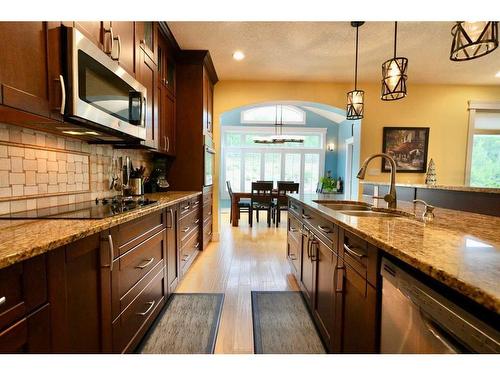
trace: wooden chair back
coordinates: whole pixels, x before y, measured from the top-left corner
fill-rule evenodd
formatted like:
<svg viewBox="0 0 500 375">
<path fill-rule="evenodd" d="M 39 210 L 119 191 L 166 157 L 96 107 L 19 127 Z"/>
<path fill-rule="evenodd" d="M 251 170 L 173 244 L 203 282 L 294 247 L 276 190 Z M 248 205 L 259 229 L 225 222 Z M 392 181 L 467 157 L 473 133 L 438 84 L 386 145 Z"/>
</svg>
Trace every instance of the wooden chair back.
<svg viewBox="0 0 500 375">
<path fill-rule="evenodd" d="M 231 183 L 228 179 L 228 181 L 226 181 L 227 188 L 229 195 L 229 196 L 232 201 L 233 196 L 232 187 L 231 188 Z"/>
<path fill-rule="evenodd" d="M 273 184 L 272 182 L 252 182 L 251 198 L 251 202 L 252 206 L 256 205 L 267 206 L 265 207 L 271 206 L 273 198 L 272 194 Z"/>
<path fill-rule="evenodd" d="M 289 193 L 299 193 L 299 183 L 289 182 L 280 182 L 282 181 L 278 182 L 278 189 L 277 204 L 279 207 L 283 207 L 288 206 L 288 198 L 286 195 Z"/>
</svg>

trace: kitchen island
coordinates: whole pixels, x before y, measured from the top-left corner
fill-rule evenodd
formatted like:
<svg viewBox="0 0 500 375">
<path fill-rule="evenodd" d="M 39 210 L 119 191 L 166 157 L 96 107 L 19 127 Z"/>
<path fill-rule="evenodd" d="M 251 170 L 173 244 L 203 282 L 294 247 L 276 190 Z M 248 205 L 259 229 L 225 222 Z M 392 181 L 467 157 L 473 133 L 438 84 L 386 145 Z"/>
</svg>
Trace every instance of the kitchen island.
<svg viewBox="0 0 500 375">
<path fill-rule="evenodd" d="M 491 216 L 446 209 L 436 208 L 434 221 L 426 224 L 421 220 L 422 208 L 411 203 L 398 201 L 398 211 L 386 214 L 363 214 L 364 211 L 344 211 L 331 208 L 331 200 L 319 194 L 306 195 L 290 195 L 287 254 L 294 272 L 324 338 L 332 352 L 380 352 L 380 306 L 382 290 L 380 271 L 382 257 L 386 257 L 400 264 L 418 277 L 468 310 L 497 326 L 500 312 L 500 291 L 498 287 L 500 279 L 500 218 Z M 349 341 L 351 334 L 366 336 L 365 345 L 354 344 Z M 329 306 L 333 306 L 334 313 L 329 315 Z M 354 300 L 354 291 L 359 292 Z"/>
</svg>

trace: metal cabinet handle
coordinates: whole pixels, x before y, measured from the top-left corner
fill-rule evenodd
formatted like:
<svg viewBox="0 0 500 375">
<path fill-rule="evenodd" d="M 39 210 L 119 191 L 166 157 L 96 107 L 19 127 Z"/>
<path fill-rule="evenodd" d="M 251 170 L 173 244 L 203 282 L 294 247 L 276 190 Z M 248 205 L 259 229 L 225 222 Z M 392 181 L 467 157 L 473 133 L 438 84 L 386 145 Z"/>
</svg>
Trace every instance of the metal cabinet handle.
<svg viewBox="0 0 500 375">
<path fill-rule="evenodd" d="M 105 54 L 111 55 L 113 50 L 114 42 L 115 39 L 113 33 L 112 26 L 110 26 L 109 29 L 104 29 L 104 33 L 106 34 L 109 33 L 110 35 L 110 45 L 108 50 L 104 52 L 107 53 Z"/>
<path fill-rule="evenodd" d="M 195 201 L 193 204 L 193 207 L 198 206 L 200 202 L 199 201 Z"/>
<path fill-rule="evenodd" d="M 290 232 L 293 232 L 294 233 L 298 231 L 296 228 L 292 227 L 290 227 Z"/>
<path fill-rule="evenodd" d="M 318 225 L 318 227 L 317 225 L 318 229 L 324 233 L 331 233 L 331 232 L 330 228 L 326 226 Z"/>
<path fill-rule="evenodd" d="M 183 233 L 187 233 L 190 229 L 189 225 L 188 227 L 185 227 L 182 231 Z"/>
<path fill-rule="evenodd" d="M 167 228 L 173 228 L 173 210 L 171 209 L 169 209 L 168 212 L 170 219 L 170 225 L 167 224 Z"/>
<path fill-rule="evenodd" d="M 209 236 L 212 235 L 212 231 L 210 231 L 206 234 Z"/>
<path fill-rule="evenodd" d="M 143 269 L 149 266 L 155 259 L 154 257 L 153 257 L 148 260 L 145 261 L 147 262 L 141 265 L 136 266 L 135 268 L 139 269 Z"/>
<path fill-rule="evenodd" d="M 319 258 L 318 253 L 318 246 L 316 245 L 320 244 L 313 238 L 311 242 L 311 258 L 310 256 L 312 262 L 318 261 Z"/>
<path fill-rule="evenodd" d="M 337 272 L 337 281 L 335 291 L 337 293 L 343 293 L 344 291 L 344 277 L 345 267 L 343 266 L 336 268 Z M 340 280 L 339 278 L 340 276 Z"/>
<path fill-rule="evenodd" d="M 64 115 L 65 111 L 66 97 L 66 92 L 64 79 L 63 75 L 59 75 L 59 80 L 61 88 L 61 101 L 60 114 L 63 115 Z"/>
<path fill-rule="evenodd" d="M 112 54 L 112 50 L 111 52 L 111 56 L 110 56 L 112 60 L 118 61 L 120 57 L 121 53 L 121 39 L 119 35 L 117 35 L 117 36 L 112 39 L 115 40 L 116 40 L 118 44 L 118 52 L 116 57 L 113 57 Z"/>
<path fill-rule="evenodd" d="M 155 301 L 150 301 L 145 304 L 150 306 L 146 309 L 147 310 L 141 313 L 135 313 L 139 316 L 144 316 L 148 314 L 153 308 L 155 304 Z"/>
<path fill-rule="evenodd" d="M 198 249 L 200 244 L 198 241 L 194 247 L 197 249 Z"/>
<path fill-rule="evenodd" d="M 311 219 L 311 216 L 304 214 L 300 215 L 302 216 L 302 218 L 307 220 Z"/>
<path fill-rule="evenodd" d="M 170 137 L 166 136 L 166 151 L 169 152 L 170 145 L 169 138 Z"/>
<path fill-rule="evenodd" d="M 109 269 L 110 267 L 110 272 L 113 271 L 114 250 L 113 239 L 111 233 L 110 235 L 109 233 L 108 238 L 109 246 L 110 258 L 110 262 Z"/>
<path fill-rule="evenodd" d="M 7 300 L 5 296 L 4 296 L 0 298 L 0 306 L 1 306 L 6 303 L 6 299 Z"/>
<path fill-rule="evenodd" d="M 143 105 L 141 113 L 141 126 L 144 127 L 145 127 L 146 120 L 147 104 L 147 99 L 144 95 L 143 97 Z"/>
<path fill-rule="evenodd" d="M 194 223 L 194 224 L 198 224 L 200 221 L 200 219 L 197 219 Z"/>
<path fill-rule="evenodd" d="M 360 259 L 364 257 L 365 257 L 365 255 L 357 252 L 350 248 L 348 245 L 344 244 L 343 246 L 346 251 L 350 254 L 355 256 L 356 257 Z"/>
<path fill-rule="evenodd" d="M 190 206 L 189 204 L 186 206 L 182 207 L 183 212 L 184 211 L 189 210 Z"/>
<path fill-rule="evenodd" d="M 293 260 L 297 260 L 296 256 L 294 256 L 296 255 L 291 253 L 290 252 L 289 257 L 293 262 Z"/>
</svg>

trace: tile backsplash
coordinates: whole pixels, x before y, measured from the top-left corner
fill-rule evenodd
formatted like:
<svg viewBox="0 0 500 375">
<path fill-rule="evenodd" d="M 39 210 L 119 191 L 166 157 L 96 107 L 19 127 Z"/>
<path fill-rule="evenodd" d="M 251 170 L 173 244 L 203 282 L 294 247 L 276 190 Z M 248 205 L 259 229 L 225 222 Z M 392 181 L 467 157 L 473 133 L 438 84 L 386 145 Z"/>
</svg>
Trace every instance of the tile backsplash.
<svg viewBox="0 0 500 375">
<path fill-rule="evenodd" d="M 146 166 L 146 175 L 150 172 L 152 164 L 150 153 L 143 150 L 133 150 L 115 149 L 109 145 L 93 145 L 76 139 L 58 136 L 51 134 L 0 123 L 0 214 L 78 202 L 116 195 L 117 192 L 109 190 L 112 157 L 129 156 L 134 167 Z"/>
</svg>

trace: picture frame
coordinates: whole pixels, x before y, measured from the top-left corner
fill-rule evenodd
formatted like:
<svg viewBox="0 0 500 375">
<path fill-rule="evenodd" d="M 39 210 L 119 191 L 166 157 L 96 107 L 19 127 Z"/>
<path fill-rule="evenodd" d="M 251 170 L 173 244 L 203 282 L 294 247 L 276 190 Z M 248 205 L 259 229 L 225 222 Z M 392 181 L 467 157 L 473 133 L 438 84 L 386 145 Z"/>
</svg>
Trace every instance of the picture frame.
<svg viewBox="0 0 500 375">
<path fill-rule="evenodd" d="M 383 139 L 382 152 L 388 154 L 393 157 L 396 162 L 398 173 L 425 173 L 427 168 L 428 145 L 430 129 L 429 127 L 383 127 Z M 388 161 L 383 159 L 381 168 L 381 172 L 390 172 L 390 165 Z"/>
</svg>

